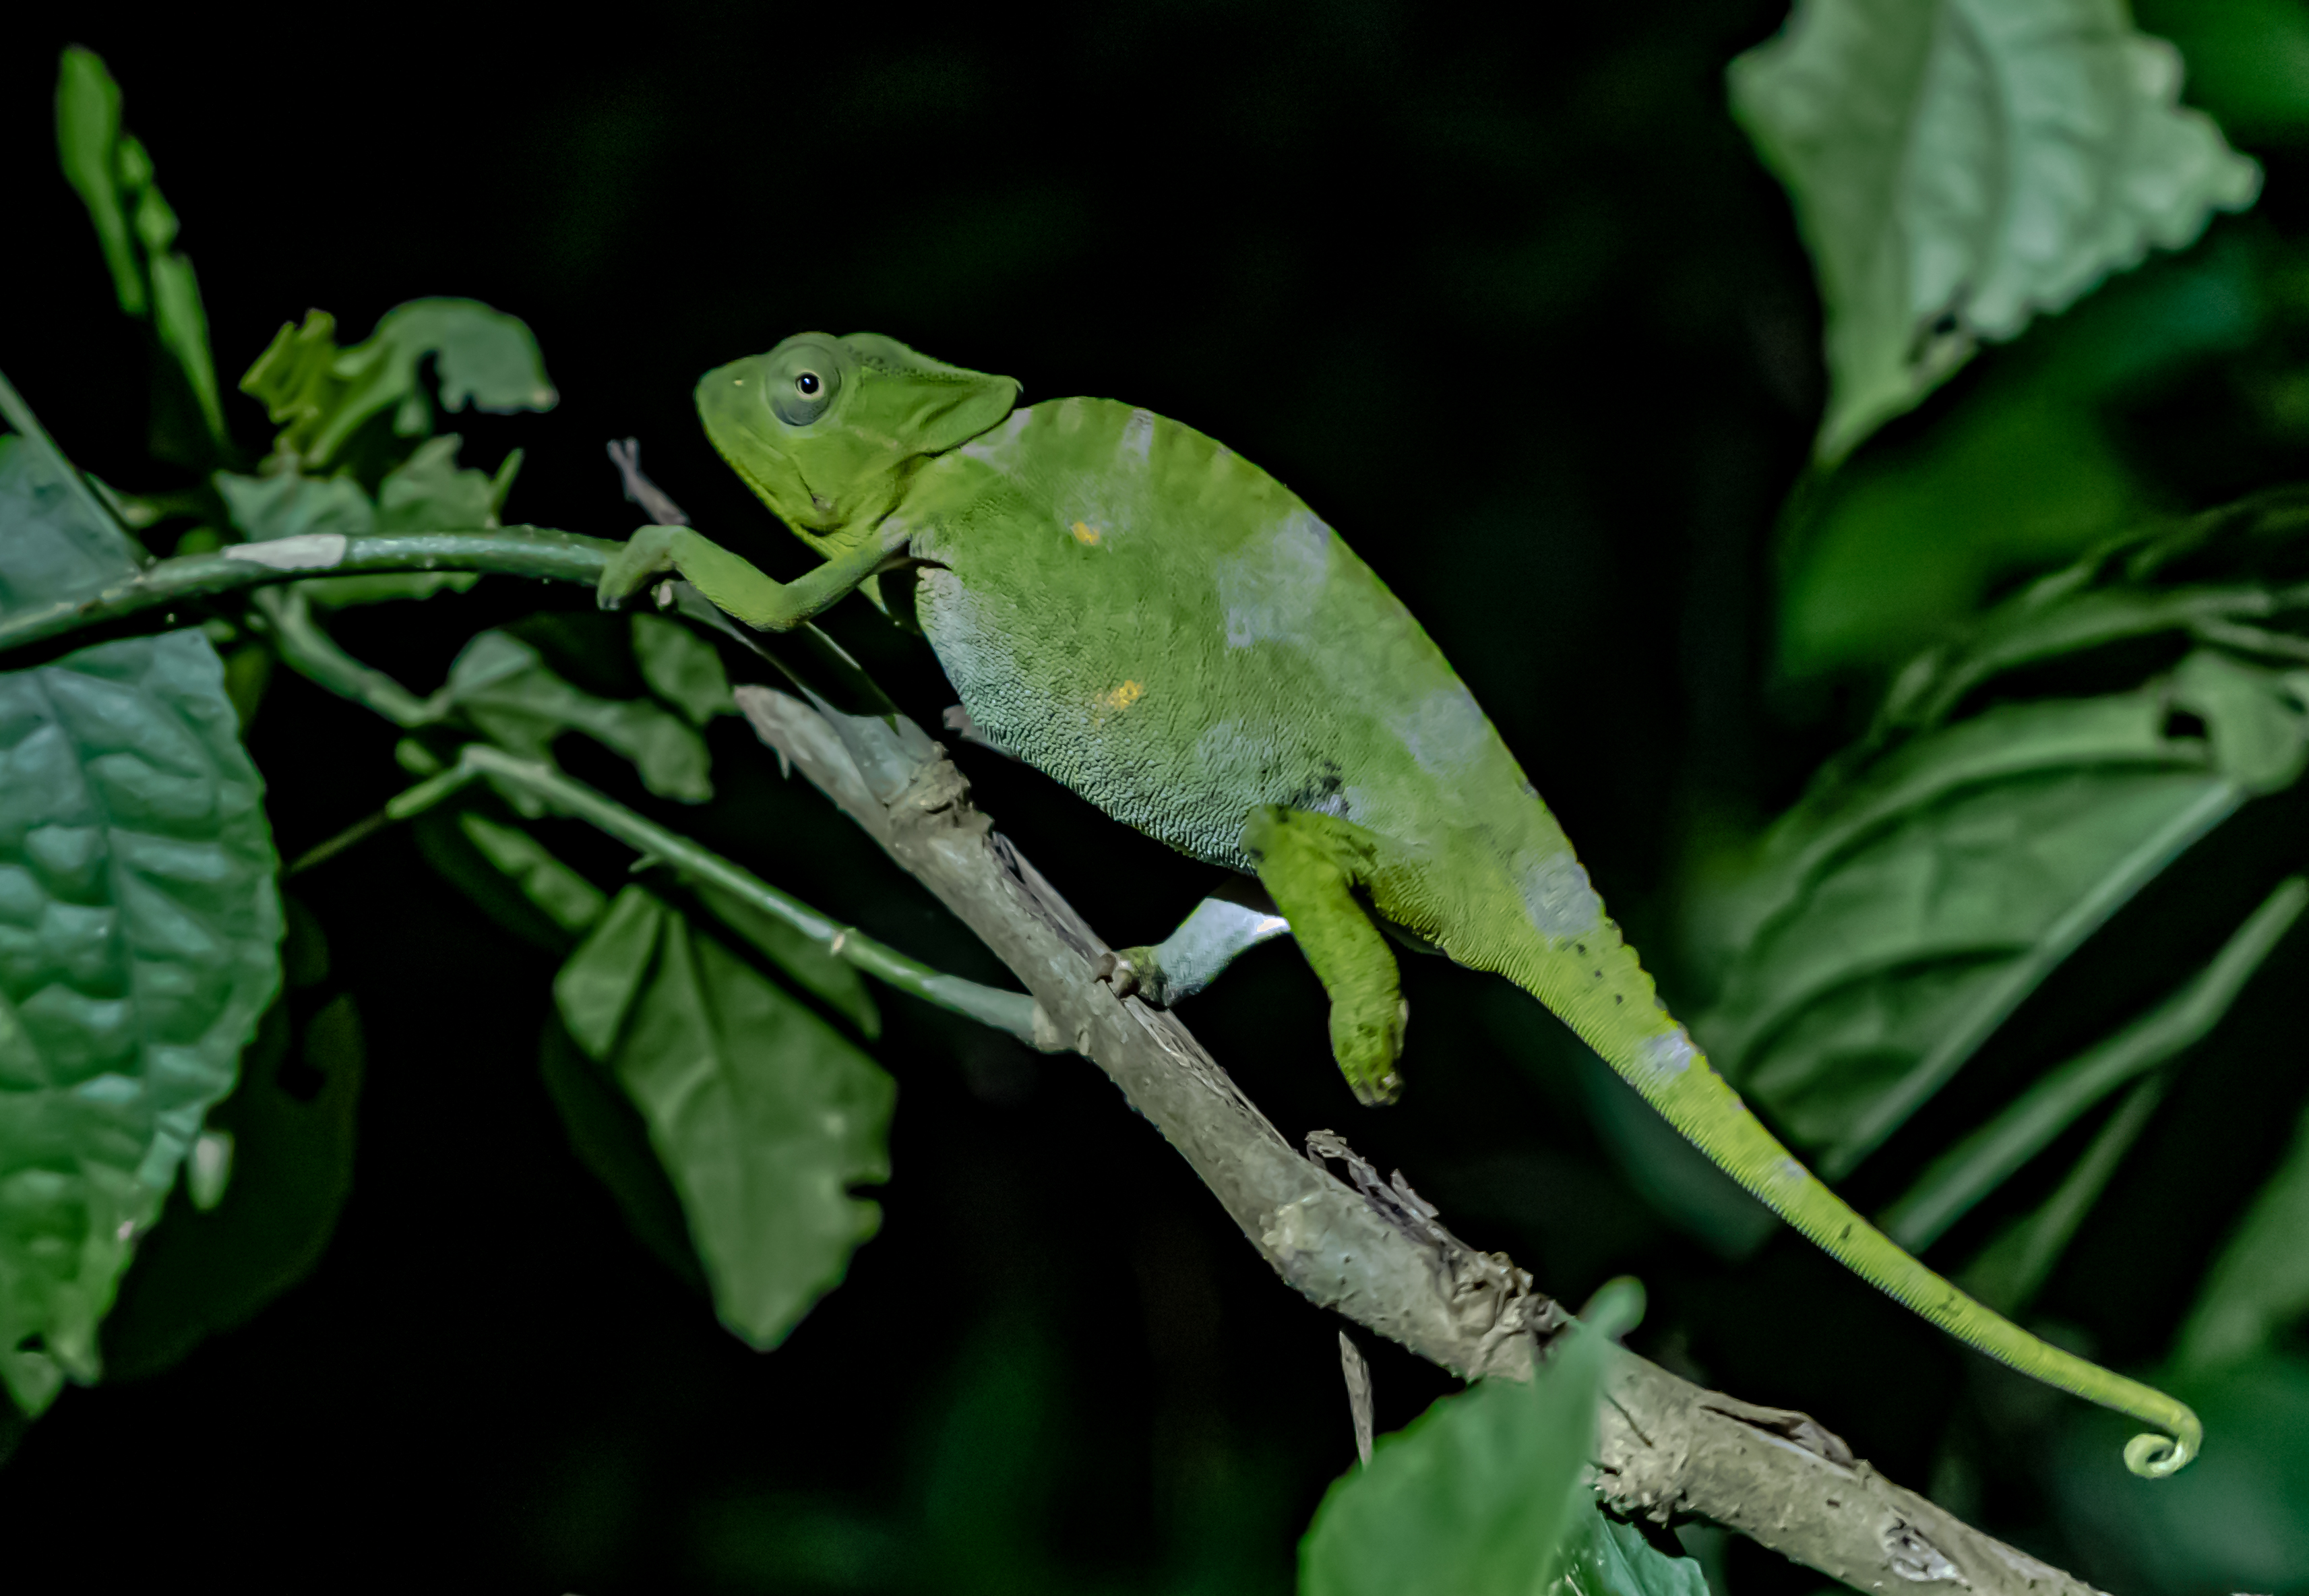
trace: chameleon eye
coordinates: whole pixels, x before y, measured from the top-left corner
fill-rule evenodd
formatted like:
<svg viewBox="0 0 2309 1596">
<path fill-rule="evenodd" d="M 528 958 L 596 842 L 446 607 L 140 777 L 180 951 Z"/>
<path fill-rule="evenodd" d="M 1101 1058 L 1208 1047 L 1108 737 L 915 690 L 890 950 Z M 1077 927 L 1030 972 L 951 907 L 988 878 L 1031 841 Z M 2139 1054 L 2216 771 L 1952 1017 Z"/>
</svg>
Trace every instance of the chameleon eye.
<svg viewBox="0 0 2309 1596">
<path fill-rule="evenodd" d="M 773 380 L 768 390 L 769 403 L 775 416 L 789 425 L 806 426 L 820 418 L 831 405 L 840 386 L 839 369 L 822 360 L 812 360 L 808 364 L 788 368 L 788 374 L 783 381 Z"/>
</svg>

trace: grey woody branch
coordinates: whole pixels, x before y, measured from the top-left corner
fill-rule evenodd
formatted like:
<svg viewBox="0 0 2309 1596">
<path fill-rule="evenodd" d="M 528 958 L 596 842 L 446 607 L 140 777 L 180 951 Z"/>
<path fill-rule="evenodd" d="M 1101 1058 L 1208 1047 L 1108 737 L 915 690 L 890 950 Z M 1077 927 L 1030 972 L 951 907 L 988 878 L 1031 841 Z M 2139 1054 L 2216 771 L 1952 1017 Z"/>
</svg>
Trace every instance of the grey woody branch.
<svg viewBox="0 0 2309 1596">
<path fill-rule="evenodd" d="M 1103 978 L 1108 948 L 971 802 L 965 780 L 936 743 L 902 716 L 848 716 L 761 686 L 739 689 L 739 704 L 757 732 L 986 941 L 1034 998 L 1042 1046 L 1074 1049 L 1097 1063 L 1180 1153 L 1276 1271 L 1310 1298 L 1462 1376 L 1525 1378 L 1569 1317 L 1503 1254 L 1481 1253 L 1455 1237 L 1399 1175 L 1388 1183 L 1332 1133 L 1314 1132 L 1303 1155 L 1261 1115 L 1174 1014 L 1117 995 Z M 1594 1484 L 1604 1501 L 1630 1516 L 1714 1521 L 1861 1590 L 2023 1596 L 2088 1596 L 2092 1587 L 2007 1547 L 1880 1475 L 1812 1418 L 1708 1392 L 1632 1354 L 1618 1354 L 1600 1418 Z"/>
</svg>

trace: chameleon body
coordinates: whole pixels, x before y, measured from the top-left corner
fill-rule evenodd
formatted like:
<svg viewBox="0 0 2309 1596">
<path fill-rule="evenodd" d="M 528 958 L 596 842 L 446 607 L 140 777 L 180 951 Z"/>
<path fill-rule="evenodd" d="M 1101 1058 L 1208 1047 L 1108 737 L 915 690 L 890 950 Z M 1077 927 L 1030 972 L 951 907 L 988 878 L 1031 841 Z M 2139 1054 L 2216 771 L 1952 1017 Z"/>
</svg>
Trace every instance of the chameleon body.
<svg viewBox="0 0 2309 1596">
<path fill-rule="evenodd" d="M 703 378 L 699 410 L 716 449 L 827 562 L 796 583 L 780 584 L 687 528 L 643 528 L 601 580 L 605 604 L 677 571 L 739 620 L 760 628 L 794 626 L 860 585 L 893 577 L 957 691 L 977 736 L 1051 775 L 1112 816 L 1202 860 L 1258 876 L 1327 991 L 1335 1054 L 1364 1102 L 1391 1098 L 1405 1021 L 1394 956 L 1372 915 L 1466 966 L 1507 976 L 1561 1018 L 1677 1129 L 1757 1197 L 1849 1268 L 1964 1341 L 2035 1377 L 2158 1427 L 2125 1449 L 2135 1472 L 2170 1474 L 2195 1453 L 2201 1432 L 2193 1413 L 2172 1398 L 2045 1344 L 1976 1302 L 1890 1242 L 1802 1166 L 1758 1121 L 1664 1008 L 1555 820 L 1464 684 L 1414 617 L 1327 525 L 1273 476 L 1190 427 L 1111 400 L 1073 398 L 1019 408 L 1013 382 L 934 362 L 886 338 L 805 334 Z M 1159 949 L 1129 952 L 1160 992 Z"/>
</svg>

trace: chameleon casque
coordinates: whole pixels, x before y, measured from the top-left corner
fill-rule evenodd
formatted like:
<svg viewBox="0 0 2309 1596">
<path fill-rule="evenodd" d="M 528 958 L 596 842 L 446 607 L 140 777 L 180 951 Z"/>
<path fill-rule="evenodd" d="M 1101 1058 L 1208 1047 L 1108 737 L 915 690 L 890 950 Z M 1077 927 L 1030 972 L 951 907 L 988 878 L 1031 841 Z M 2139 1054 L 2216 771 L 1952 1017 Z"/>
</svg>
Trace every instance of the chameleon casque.
<svg viewBox="0 0 2309 1596">
<path fill-rule="evenodd" d="M 2169 1475 L 2198 1451 L 2200 1421 L 2173 1398 L 2046 1344 L 1968 1297 L 1885 1237 L 1799 1163 L 1752 1115 L 1662 1005 L 1551 813 L 1472 696 L 1416 620 L 1327 525 L 1267 473 L 1188 426 L 1117 402 L 1077 396 L 1021 408 L 1015 381 L 937 362 L 881 335 L 802 335 L 706 374 L 696 395 L 711 442 L 764 501 L 826 560 L 798 581 L 781 584 L 687 527 L 644 527 L 610 562 L 599 588 L 607 607 L 676 572 L 736 619 L 760 630 L 794 628 L 861 585 L 908 598 L 979 739 L 1035 766 L 1114 817 L 1204 861 L 1257 876 L 1280 915 L 1222 895 L 1204 903 L 1166 943 L 1120 954 L 1116 980 L 1165 1002 L 1196 991 L 1245 947 L 1288 930 L 1328 993 L 1334 1054 L 1365 1104 L 1392 1099 L 1406 1019 L 1395 958 L 1382 930 L 1515 982 L 1563 1019 L 1682 1134 L 1780 1216 L 1848 1267 L 1960 1340 L 2029 1375 L 2158 1427 L 2124 1449 L 2135 1473 Z"/>
</svg>

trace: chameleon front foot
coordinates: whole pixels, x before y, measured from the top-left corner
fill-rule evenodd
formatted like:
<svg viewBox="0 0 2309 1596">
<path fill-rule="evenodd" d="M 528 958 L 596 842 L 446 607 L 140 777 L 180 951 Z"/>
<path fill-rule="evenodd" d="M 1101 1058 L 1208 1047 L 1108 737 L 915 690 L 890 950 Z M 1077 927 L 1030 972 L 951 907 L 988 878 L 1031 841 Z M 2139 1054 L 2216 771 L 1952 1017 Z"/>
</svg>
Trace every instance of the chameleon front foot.
<svg viewBox="0 0 2309 1596">
<path fill-rule="evenodd" d="M 597 605 L 603 610 L 615 610 L 657 576 L 678 571 L 678 550 L 680 541 L 696 536 L 686 527 L 653 525 L 641 528 L 609 559 L 596 585 Z"/>
</svg>

